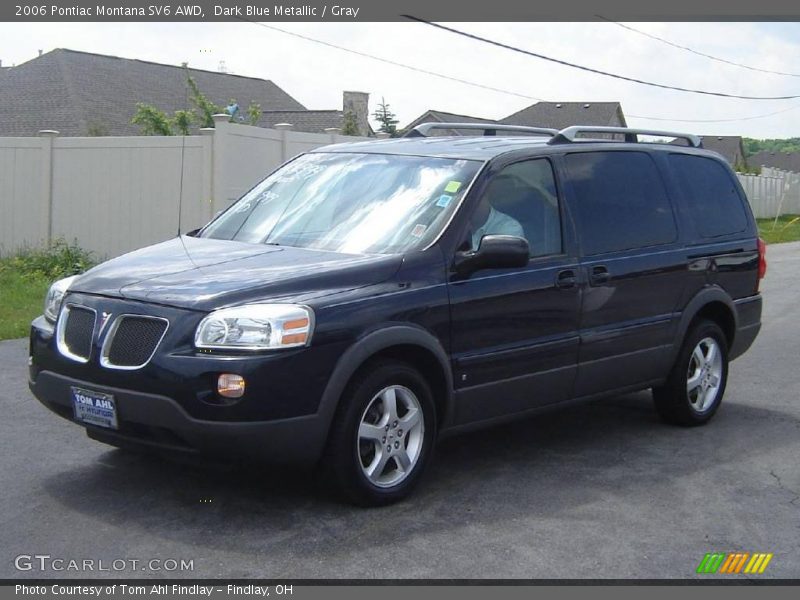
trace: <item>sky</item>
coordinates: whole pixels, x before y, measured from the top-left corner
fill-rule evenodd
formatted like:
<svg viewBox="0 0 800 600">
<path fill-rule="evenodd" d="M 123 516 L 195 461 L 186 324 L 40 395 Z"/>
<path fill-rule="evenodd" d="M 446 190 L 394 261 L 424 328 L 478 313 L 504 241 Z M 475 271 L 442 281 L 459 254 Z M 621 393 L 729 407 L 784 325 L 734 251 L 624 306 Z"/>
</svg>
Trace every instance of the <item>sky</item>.
<svg viewBox="0 0 800 600">
<path fill-rule="evenodd" d="M 511 114 L 541 99 L 551 101 L 620 101 L 630 126 L 686 131 L 706 135 L 740 135 L 759 138 L 800 137 L 800 99 L 762 101 L 721 98 L 653 88 L 580 71 L 474 41 L 418 23 L 269 23 L 274 27 L 397 62 L 520 94 L 514 95 L 477 88 L 355 55 L 249 23 L 0 23 L 0 56 L 3 66 L 19 64 L 58 47 L 178 65 L 187 61 L 192 67 L 217 71 L 222 60 L 228 72 L 272 80 L 309 109 L 340 109 L 342 90 L 370 92 L 370 111 L 384 98 L 403 126 L 428 109 L 495 119 Z M 798 74 L 787 76 L 757 72 L 717 62 L 664 44 L 606 22 L 590 23 L 453 23 L 455 28 L 593 68 L 665 84 L 751 96 L 800 95 L 800 23 L 629 23 L 632 27 L 714 56 L 760 68 Z M 677 119 L 733 121 L 709 123 L 682 122 Z M 779 111 L 784 111 L 766 118 L 751 118 Z"/>
</svg>

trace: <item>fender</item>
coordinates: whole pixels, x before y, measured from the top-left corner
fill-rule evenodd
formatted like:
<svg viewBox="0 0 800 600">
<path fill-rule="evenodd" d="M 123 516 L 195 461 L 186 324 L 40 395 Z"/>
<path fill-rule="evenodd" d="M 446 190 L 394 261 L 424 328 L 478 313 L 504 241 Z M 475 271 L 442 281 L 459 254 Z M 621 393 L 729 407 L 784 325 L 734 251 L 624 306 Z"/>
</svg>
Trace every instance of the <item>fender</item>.
<svg viewBox="0 0 800 600">
<path fill-rule="evenodd" d="M 430 351 L 437 359 L 445 375 L 447 394 L 445 401 L 445 415 L 453 415 L 453 378 L 448 356 L 438 339 L 422 327 L 406 324 L 389 324 L 362 336 L 341 356 L 336 365 L 323 394 L 317 414 L 323 420 L 326 439 L 336 409 L 347 384 L 355 373 L 368 359 L 384 349 L 398 345 L 415 345 Z"/>
<path fill-rule="evenodd" d="M 734 320 L 734 332 L 738 330 L 738 315 L 733 300 L 727 292 L 722 288 L 716 285 L 707 285 L 699 291 L 688 303 L 684 309 L 680 320 L 675 331 L 673 347 L 670 354 L 670 359 L 668 364 L 672 365 L 676 359 L 681 346 L 690 324 L 702 308 L 706 305 L 712 302 L 720 302 L 724 304 L 729 308 Z"/>
</svg>

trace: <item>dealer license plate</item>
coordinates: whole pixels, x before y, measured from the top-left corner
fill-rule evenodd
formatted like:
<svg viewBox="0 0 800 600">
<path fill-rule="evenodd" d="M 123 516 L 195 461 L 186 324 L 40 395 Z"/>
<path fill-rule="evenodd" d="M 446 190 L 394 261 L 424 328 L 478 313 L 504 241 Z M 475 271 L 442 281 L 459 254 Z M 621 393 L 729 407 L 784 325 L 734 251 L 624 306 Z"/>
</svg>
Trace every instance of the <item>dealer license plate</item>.
<svg viewBox="0 0 800 600">
<path fill-rule="evenodd" d="M 73 411 L 75 419 L 81 422 L 92 425 L 113 429 L 118 429 L 116 406 L 112 395 L 93 391 L 75 387 L 71 387 Z"/>
</svg>

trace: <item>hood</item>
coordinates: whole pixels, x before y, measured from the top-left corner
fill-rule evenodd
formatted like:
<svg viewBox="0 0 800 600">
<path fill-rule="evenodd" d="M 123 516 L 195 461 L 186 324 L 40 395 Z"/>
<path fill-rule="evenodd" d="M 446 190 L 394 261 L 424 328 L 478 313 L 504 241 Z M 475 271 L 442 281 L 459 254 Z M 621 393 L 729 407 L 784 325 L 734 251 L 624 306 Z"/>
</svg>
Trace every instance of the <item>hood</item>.
<svg viewBox="0 0 800 600">
<path fill-rule="evenodd" d="M 238 303 L 291 298 L 300 301 L 378 283 L 392 276 L 402 263 L 402 256 L 356 255 L 289 247 L 263 245 L 183 236 L 127 254 L 98 265 L 75 280 L 70 287 L 71 291 L 137 300 L 199 310 L 210 310 Z"/>
</svg>

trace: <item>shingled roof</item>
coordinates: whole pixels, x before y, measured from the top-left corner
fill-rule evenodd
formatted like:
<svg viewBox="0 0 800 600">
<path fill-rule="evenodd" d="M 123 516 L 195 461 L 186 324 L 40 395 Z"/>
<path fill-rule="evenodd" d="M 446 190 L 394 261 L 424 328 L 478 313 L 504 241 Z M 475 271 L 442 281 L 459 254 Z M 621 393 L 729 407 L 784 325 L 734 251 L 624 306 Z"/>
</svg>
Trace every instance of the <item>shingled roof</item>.
<svg viewBox="0 0 800 600">
<path fill-rule="evenodd" d="M 559 129 L 574 125 L 627 126 L 620 102 L 538 102 L 500 120 L 487 119 L 434 110 L 428 110 L 405 127 L 406 131 L 424 122 L 469 122 L 498 123 L 512 125 L 543 127 Z M 436 132 L 436 135 L 475 135 L 474 130 L 444 130 Z"/>
<path fill-rule="evenodd" d="M 796 152 L 789 153 L 783 152 L 760 151 L 747 158 L 747 164 L 751 167 L 761 167 L 763 166 L 796 172 L 800 172 L 800 153 Z"/>
<path fill-rule="evenodd" d="M 57 49 L 6 71 L 0 77 L 0 136 L 32 136 L 42 129 L 56 129 L 64 136 L 84 136 L 93 131 L 109 135 L 138 135 L 140 128 L 130 123 L 138 102 L 150 103 L 169 113 L 189 106 L 186 82 L 187 74 L 194 78 L 202 92 L 215 103 L 225 106 L 232 97 L 245 109 L 252 101 L 258 103 L 266 110 L 303 110 L 304 106 L 271 81 L 243 76 L 63 49 Z"/>
<path fill-rule="evenodd" d="M 403 130 L 410 130 L 420 124 L 429 122 L 446 123 L 450 122 L 467 123 L 496 123 L 497 121 L 490 119 L 486 119 L 436 110 L 428 110 L 419 117 L 407 125 Z M 469 135 L 475 135 L 475 130 L 470 130 L 440 129 L 442 130 L 435 130 L 429 135 L 440 136 Z"/>
<path fill-rule="evenodd" d="M 502 119 L 500 123 L 517 125 L 546 127 L 560 129 L 573 125 L 626 126 L 626 121 L 619 102 L 538 102 Z"/>
</svg>

